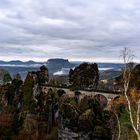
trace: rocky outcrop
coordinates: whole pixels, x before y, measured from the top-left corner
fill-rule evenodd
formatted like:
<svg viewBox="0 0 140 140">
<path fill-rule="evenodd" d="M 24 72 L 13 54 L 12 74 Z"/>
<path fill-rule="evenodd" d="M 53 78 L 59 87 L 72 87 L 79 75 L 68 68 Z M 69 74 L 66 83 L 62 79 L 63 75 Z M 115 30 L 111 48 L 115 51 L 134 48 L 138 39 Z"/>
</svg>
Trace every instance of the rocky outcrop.
<svg viewBox="0 0 140 140">
<path fill-rule="evenodd" d="M 98 83 L 99 77 L 99 72 L 98 67 L 96 63 L 92 64 L 85 63 L 81 64 L 73 70 L 73 69 L 70 70 L 69 75 L 69 80 L 71 89 L 76 90 L 97 90 Z"/>
<path fill-rule="evenodd" d="M 47 67 L 46 68 L 43 64 L 43 66 L 41 66 L 39 71 L 33 71 L 28 73 L 31 75 L 32 75 L 34 82 L 34 84 L 38 84 L 40 86 L 47 84 L 49 80 L 49 73 Z"/>
<path fill-rule="evenodd" d="M 111 112 L 106 110 L 105 109 L 107 105 L 107 99 L 102 95 L 96 95 L 93 97 L 86 97 L 82 99 L 80 103 L 78 103 L 75 97 L 71 97 L 65 98 L 65 100 L 61 103 L 60 107 L 58 127 L 59 127 L 59 135 L 58 135 L 60 140 L 78 140 L 76 139 L 83 140 L 95 140 L 93 139 L 101 140 L 105 139 L 110 140 L 112 140 L 112 136 L 114 135 L 114 131 L 115 132 L 119 129 L 115 126 L 117 126 L 117 123 L 115 115 Z M 113 138 L 113 140 L 115 140 L 115 138 Z"/>
</svg>

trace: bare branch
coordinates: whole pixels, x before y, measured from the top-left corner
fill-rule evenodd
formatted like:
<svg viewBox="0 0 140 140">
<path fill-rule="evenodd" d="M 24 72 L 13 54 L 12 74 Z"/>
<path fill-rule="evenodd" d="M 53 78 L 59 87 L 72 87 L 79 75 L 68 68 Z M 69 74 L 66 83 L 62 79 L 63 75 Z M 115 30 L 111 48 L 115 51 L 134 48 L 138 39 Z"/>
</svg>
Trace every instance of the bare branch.
<svg viewBox="0 0 140 140">
<path fill-rule="evenodd" d="M 131 75 L 132 70 L 130 69 L 132 69 L 128 64 L 133 61 L 134 55 L 133 55 L 131 50 L 127 48 L 124 48 L 123 52 L 122 50 L 122 55 L 124 66 L 123 74 L 123 78 L 124 86 L 123 84 L 124 88 L 124 94 L 127 102 L 129 114 L 130 119 L 132 127 L 134 130 L 138 138 L 138 140 L 140 139 L 140 137 L 138 129 L 138 124 L 137 125 L 137 128 L 134 124 L 134 123 L 132 111 L 131 103 L 127 94 L 128 92 L 129 86 Z M 139 107 L 138 105 L 137 118 L 137 124 L 138 122 L 139 124 Z"/>
</svg>

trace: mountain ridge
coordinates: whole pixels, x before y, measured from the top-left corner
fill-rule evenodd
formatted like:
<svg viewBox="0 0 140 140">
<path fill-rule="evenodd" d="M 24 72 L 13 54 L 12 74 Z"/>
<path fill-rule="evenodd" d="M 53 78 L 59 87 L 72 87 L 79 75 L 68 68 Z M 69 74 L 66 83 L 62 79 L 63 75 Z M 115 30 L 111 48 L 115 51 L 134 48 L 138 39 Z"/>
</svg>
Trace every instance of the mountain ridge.
<svg viewBox="0 0 140 140">
<path fill-rule="evenodd" d="M 69 61 L 68 59 L 58 58 L 54 58 L 52 59 L 48 59 L 48 61 L 44 62 L 38 62 L 30 60 L 31 61 L 26 61 L 24 62 L 19 60 L 5 61 L 0 60 L 0 68 L 4 69 L 10 73 L 12 75 L 16 75 L 14 74 L 20 73 L 22 78 L 25 79 L 26 75 L 27 75 L 28 71 L 34 71 L 38 70 L 41 65 L 44 65 L 48 67 L 50 75 L 51 74 L 58 75 L 62 73 L 63 74 L 68 74 L 68 69 L 74 68 L 75 67 L 85 62 L 79 61 Z M 124 64 L 118 63 L 110 63 L 104 62 L 106 63 L 97 63 L 100 71 L 103 72 L 101 71 L 110 70 L 108 69 L 113 70 L 113 69 L 118 70 L 122 69 L 123 65 Z M 87 63 L 89 63 L 88 61 Z"/>
</svg>

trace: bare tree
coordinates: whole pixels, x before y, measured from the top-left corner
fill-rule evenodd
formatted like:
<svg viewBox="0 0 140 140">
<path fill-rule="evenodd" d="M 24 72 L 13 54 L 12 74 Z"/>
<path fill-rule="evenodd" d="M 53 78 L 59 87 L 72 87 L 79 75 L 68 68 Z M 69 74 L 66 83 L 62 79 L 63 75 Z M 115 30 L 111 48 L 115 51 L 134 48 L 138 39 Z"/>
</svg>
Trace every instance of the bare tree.
<svg viewBox="0 0 140 140">
<path fill-rule="evenodd" d="M 128 93 L 130 81 L 132 70 L 132 66 L 131 68 L 128 64 L 133 61 L 134 56 L 131 51 L 131 50 L 127 48 L 123 48 L 125 49 L 122 52 L 122 56 L 124 65 L 123 76 L 123 82 L 124 96 L 125 96 L 128 107 L 128 110 L 131 123 L 133 129 L 137 136 L 138 140 L 140 140 L 139 128 L 140 122 L 140 99 L 138 99 L 137 106 L 137 111 L 136 120 L 137 118 L 136 127 L 135 125 L 133 117 L 134 114 L 132 114 L 132 108 L 130 99 Z"/>
<path fill-rule="evenodd" d="M 118 135 L 117 140 L 120 140 L 121 131 L 121 127 L 120 122 L 118 115 L 114 112 L 115 115 L 117 120 L 118 126 Z"/>
<path fill-rule="evenodd" d="M 116 109 L 115 104 L 116 104 L 112 98 L 111 100 L 108 104 L 108 108 L 107 106 L 108 110 L 111 110 L 114 114 L 116 118 L 117 121 L 118 133 L 112 136 L 112 140 L 120 140 L 121 134 L 121 126 L 120 121 L 118 116 L 118 112 L 116 112 Z M 116 136 L 117 134 L 117 138 Z M 116 132 L 115 131 L 115 133 L 116 133 Z"/>
</svg>

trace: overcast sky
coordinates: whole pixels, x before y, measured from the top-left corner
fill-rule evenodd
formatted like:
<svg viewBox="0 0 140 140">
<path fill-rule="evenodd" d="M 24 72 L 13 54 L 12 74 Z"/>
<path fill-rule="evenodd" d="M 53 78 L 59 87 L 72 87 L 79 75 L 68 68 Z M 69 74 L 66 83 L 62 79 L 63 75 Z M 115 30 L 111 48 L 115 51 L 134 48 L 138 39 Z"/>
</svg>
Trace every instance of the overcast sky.
<svg viewBox="0 0 140 140">
<path fill-rule="evenodd" d="M 103 61 L 113 62 L 120 61 L 120 51 L 125 47 L 131 48 L 135 55 L 137 60 L 140 60 L 140 0 L 0 0 L 0 59 L 3 60 L 17 60 L 17 59 L 25 61 L 30 59 L 38 61 L 45 61 L 49 58 L 67 58 L 73 60 Z"/>
</svg>

